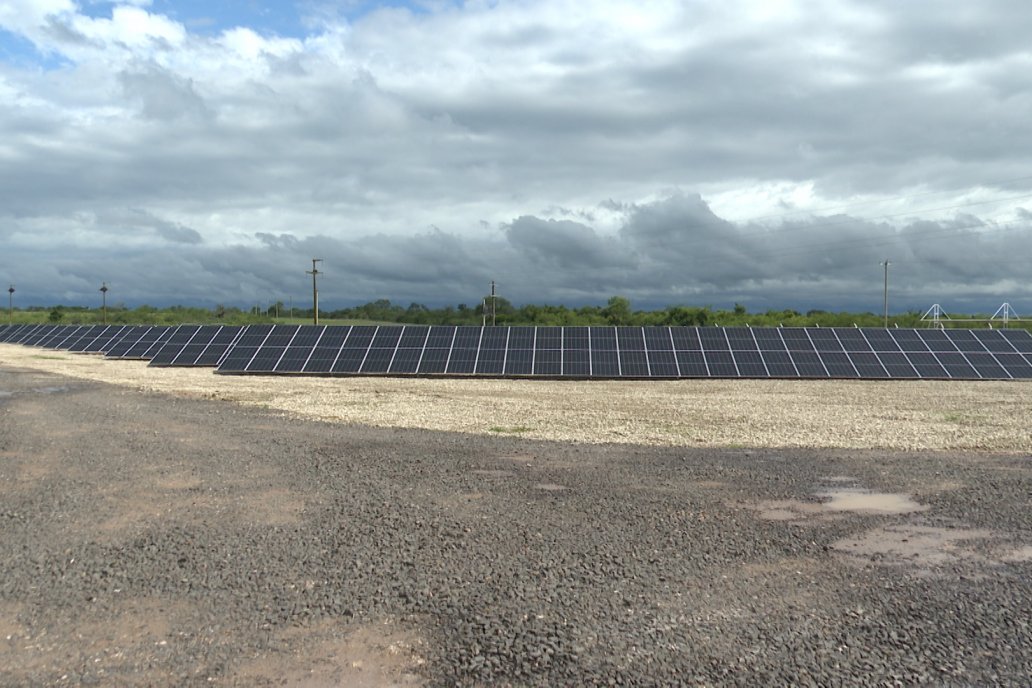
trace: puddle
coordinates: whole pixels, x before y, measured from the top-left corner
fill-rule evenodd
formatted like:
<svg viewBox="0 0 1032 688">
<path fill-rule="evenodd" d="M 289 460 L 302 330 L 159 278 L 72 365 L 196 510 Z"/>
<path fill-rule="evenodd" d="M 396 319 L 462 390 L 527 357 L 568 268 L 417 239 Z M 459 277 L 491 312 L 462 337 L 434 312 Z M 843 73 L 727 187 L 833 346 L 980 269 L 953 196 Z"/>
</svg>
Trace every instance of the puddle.
<svg viewBox="0 0 1032 688">
<path fill-rule="evenodd" d="M 785 521 L 800 525 L 809 522 L 815 523 L 828 521 L 843 517 L 847 513 L 882 515 L 898 515 L 915 513 L 925 511 L 928 507 L 917 502 L 910 495 L 902 494 L 873 492 L 862 488 L 837 488 L 821 490 L 814 495 L 822 500 L 818 502 L 810 502 L 798 500 L 768 500 L 738 504 L 758 513 L 761 518 L 773 521 Z"/>
<path fill-rule="evenodd" d="M 832 549 L 855 560 L 874 561 L 884 564 L 908 565 L 923 568 L 955 564 L 961 562 L 986 563 L 989 559 L 976 551 L 973 546 L 979 542 L 995 536 L 991 531 L 964 527 L 952 528 L 912 525 L 893 525 L 869 530 L 854 537 L 840 540 L 833 544 Z"/>
<path fill-rule="evenodd" d="M 44 394 L 50 394 L 61 393 L 69 391 L 71 389 L 67 386 L 50 386 L 46 387 L 36 388 L 33 391 L 37 393 Z"/>
<path fill-rule="evenodd" d="M 6 390 L 0 390 L 0 398 L 12 397 L 13 396 L 13 392 Z"/>
<path fill-rule="evenodd" d="M 878 493 L 862 489 L 844 488 L 817 493 L 818 497 L 828 498 L 828 502 L 822 503 L 823 507 L 832 511 L 842 511 L 864 513 L 887 514 L 904 514 L 925 511 L 929 507 L 919 504 L 906 494 Z"/>
<path fill-rule="evenodd" d="M 568 488 L 565 486 L 553 483 L 541 483 L 534 485 L 535 489 L 546 491 L 554 492 L 558 492 L 567 490 Z"/>
</svg>

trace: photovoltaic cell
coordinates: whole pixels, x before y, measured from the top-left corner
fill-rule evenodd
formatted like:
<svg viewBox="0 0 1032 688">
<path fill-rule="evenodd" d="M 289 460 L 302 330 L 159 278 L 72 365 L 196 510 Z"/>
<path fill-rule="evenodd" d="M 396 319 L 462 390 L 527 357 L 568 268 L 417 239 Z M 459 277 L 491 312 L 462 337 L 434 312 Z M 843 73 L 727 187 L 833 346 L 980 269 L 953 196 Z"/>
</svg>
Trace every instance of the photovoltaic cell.
<svg viewBox="0 0 1032 688">
<path fill-rule="evenodd" d="M 842 352 L 843 348 L 833 329 L 827 328 L 815 328 L 808 331 L 810 338 L 818 352 Z"/>
<path fill-rule="evenodd" d="M 897 352 L 901 350 L 895 340 L 887 329 L 861 328 L 861 332 L 867 340 L 875 352 Z"/>
<path fill-rule="evenodd" d="M 798 352 L 815 351 L 814 345 L 806 329 L 800 328 L 784 328 L 780 333 L 787 348 L 791 352 Z"/>
<path fill-rule="evenodd" d="M 738 374 L 743 377 L 750 377 L 759 378 L 770 377 L 759 351 L 753 350 L 735 350 L 733 354 Z"/>
<path fill-rule="evenodd" d="M 1032 353 L 1032 334 L 1025 330 L 1013 330 L 1005 329 L 1000 331 L 1001 335 L 1013 346 L 1016 351 L 1027 354 Z"/>
<path fill-rule="evenodd" d="M 1006 338 L 997 330 L 986 329 L 984 330 L 973 330 L 972 333 L 988 351 L 996 353 L 1014 353 L 1016 350 L 1007 338 Z"/>
<path fill-rule="evenodd" d="M 826 351 L 819 354 L 820 357 L 830 377 L 837 378 L 856 378 L 860 376 L 852 362 L 849 354 L 840 350 L 838 351 Z"/>
<path fill-rule="evenodd" d="M 789 353 L 783 350 L 768 350 L 760 352 L 770 376 L 780 378 L 794 378 L 800 375 L 795 366 Z"/>
<path fill-rule="evenodd" d="M 872 347 L 864 335 L 858 328 L 835 328 L 836 335 L 845 352 L 868 352 L 872 351 Z"/>
<path fill-rule="evenodd" d="M 966 352 L 985 352 L 986 349 L 970 330 L 945 330 L 943 331 L 958 350 Z"/>
</svg>

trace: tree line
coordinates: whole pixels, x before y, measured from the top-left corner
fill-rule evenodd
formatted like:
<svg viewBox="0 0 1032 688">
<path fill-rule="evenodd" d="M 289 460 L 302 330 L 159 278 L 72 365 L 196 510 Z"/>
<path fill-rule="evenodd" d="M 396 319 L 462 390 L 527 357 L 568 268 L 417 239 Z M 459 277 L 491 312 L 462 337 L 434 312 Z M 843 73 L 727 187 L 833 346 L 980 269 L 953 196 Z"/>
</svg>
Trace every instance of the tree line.
<svg viewBox="0 0 1032 688">
<path fill-rule="evenodd" d="M 797 327 L 806 326 L 837 327 L 881 327 L 884 322 L 883 315 L 869 312 L 833 312 L 821 310 L 798 311 L 791 309 L 751 312 L 743 305 L 737 304 L 731 309 L 677 305 L 651 310 L 635 310 L 627 297 L 613 295 L 606 304 L 574 307 L 546 304 L 528 304 L 517 306 L 500 296 L 496 299 L 492 318 L 490 302 L 474 305 L 461 304 L 434 308 L 415 302 L 405 306 L 383 299 L 348 308 L 320 311 L 320 322 L 326 324 L 357 323 L 385 323 L 436 325 L 478 325 L 482 324 L 556 326 L 712 326 Z M 248 310 L 220 305 L 210 308 L 176 306 L 161 308 L 145 305 L 132 309 L 118 303 L 103 309 L 73 306 L 37 307 L 15 310 L 11 316 L 13 323 L 90 324 L 105 322 L 112 324 L 174 325 L 187 323 L 241 325 L 267 323 L 310 323 L 314 317 L 311 309 L 286 309 L 281 302 L 266 308 L 255 307 Z M 909 311 L 890 315 L 889 326 L 908 327 L 925 327 L 921 312 Z M 955 318 L 978 318 L 979 322 L 964 323 L 964 326 L 984 326 L 991 322 L 989 315 L 950 314 Z"/>
</svg>

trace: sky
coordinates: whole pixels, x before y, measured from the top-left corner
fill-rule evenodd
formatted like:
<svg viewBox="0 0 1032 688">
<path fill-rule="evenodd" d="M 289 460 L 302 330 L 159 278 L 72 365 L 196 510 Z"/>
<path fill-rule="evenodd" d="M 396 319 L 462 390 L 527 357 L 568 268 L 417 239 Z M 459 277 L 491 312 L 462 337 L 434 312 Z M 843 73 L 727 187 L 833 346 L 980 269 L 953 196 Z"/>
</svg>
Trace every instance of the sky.
<svg viewBox="0 0 1032 688">
<path fill-rule="evenodd" d="M 1005 301 L 1020 315 L 1032 315 L 1032 41 L 1032 4 L 1025 0 L 695 0 L 642 2 L 563 0 L 412 0 L 408 2 L 0 0 L 0 281 L 15 285 L 15 305 L 99 305 L 101 283 L 109 285 L 108 302 L 128 305 L 311 305 L 311 259 L 319 258 L 320 306 L 333 309 L 385 298 L 404 305 L 478 304 L 495 280 L 500 295 L 515 303 L 600 304 L 619 294 L 641 309 L 678 305 L 767 309 L 881 311 L 887 259 L 890 310 L 994 311 Z"/>
</svg>

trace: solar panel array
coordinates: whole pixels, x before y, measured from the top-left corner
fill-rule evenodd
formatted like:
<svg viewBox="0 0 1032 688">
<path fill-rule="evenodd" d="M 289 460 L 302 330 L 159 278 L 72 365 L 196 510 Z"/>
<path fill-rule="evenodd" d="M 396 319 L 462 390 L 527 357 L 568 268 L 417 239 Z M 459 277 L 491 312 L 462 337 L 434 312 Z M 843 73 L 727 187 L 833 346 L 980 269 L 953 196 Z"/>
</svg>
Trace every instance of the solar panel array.
<svg viewBox="0 0 1032 688">
<path fill-rule="evenodd" d="M 1018 329 L 948 329 L 681 327 L 626 327 L 302 326 L 268 325 L 236 326 L 4 325 L 0 327 L 0 341 L 82 352 L 102 353 L 111 358 L 150 360 L 154 366 L 217 366 L 217 372 L 228 374 L 384 375 L 573 378 L 777 378 L 940 379 L 1032 379 L 1032 334 Z"/>
<path fill-rule="evenodd" d="M 223 374 L 393 375 L 574 378 L 706 378 L 1032 379 L 1032 335 L 1023 330 L 969 330 L 844 328 L 645 327 L 297 326 L 254 325 L 246 328 L 216 370 Z"/>
<path fill-rule="evenodd" d="M 100 353 L 109 358 L 148 360 L 154 365 L 167 366 L 216 366 L 244 329 L 240 326 L 87 326 L 23 325 L 19 326 L 0 326 L 0 341 L 78 352 Z"/>
</svg>

